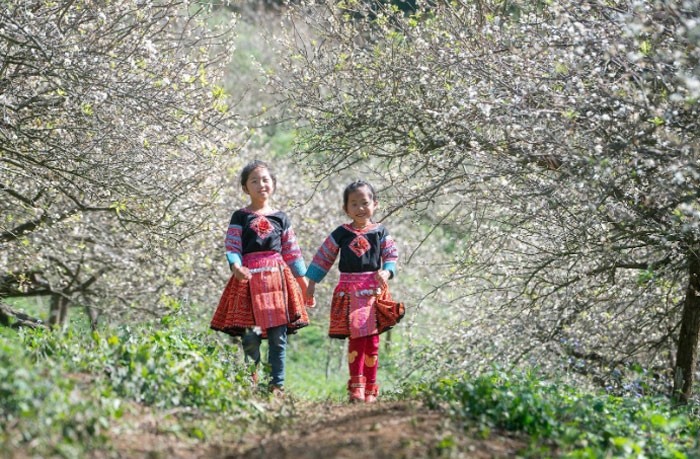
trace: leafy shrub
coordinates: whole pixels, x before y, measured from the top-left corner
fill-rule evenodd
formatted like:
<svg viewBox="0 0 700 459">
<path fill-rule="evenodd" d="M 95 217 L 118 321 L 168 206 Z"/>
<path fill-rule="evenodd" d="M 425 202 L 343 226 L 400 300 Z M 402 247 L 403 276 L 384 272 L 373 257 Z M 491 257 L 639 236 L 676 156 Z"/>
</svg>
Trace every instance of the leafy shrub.
<svg viewBox="0 0 700 459">
<path fill-rule="evenodd" d="M 244 367 L 236 363 L 229 348 L 212 337 L 213 333 L 189 330 L 182 319 L 174 314 L 157 322 L 103 329 L 96 333 L 74 327 L 63 333 L 41 329 L 24 331 L 0 342 L 0 448 L 10 451 L 20 447 L 32 454 L 74 456 L 107 443 L 107 431 L 113 420 L 121 418 L 127 403 L 162 409 L 184 407 L 190 412 L 209 413 L 209 419 L 222 415 L 246 422 L 260 416 L 260 407 L 251 400 L 250 384 Z M 206 435 L 202 428 L 192 434 L 201 441 Z"/>
<path fill-rule="evenodd" d="M 700 451 L 697 438 L 700 431 L 700 421 L 692 415 L 688 407 L 672 407 L 667 399 L 653 397 L 625 398 L 604 393 L 590 393 L 557 381 L 542 379 L 535 373 L 505 373 L 494 370 L 476 377 L 463 377 L 445 378 L 433 384 L 424 384 L 414 389 L 432 406 L 444 408 L 454 417 L 479 424 L 484 430 L 498 428 L 526 433 L 531 437 L 533 450 L 541 454 L 542 444 L 554 444 L 563 457 L 641 457 L 674 458 L 698 457 Z"/>
<path fill-rule="evenodd" d="M 249 396 L 249 386 L 243 367 L 233 362 L 229 350 L 216 341 L 208 339 L 208 332 L 193 333 L 185 327 L 182 320 L 172 316 L 167 316 L 160 321 L 133 326 L 126 325 L 91 333 L 78 333 L 70 331 L 63 335 L 52 333 L 27 333 L 25 343 L 40 357 L 49 357 L 61 361 L 68 371 L 87 372 L 104 384 L 106 390 L 119 397 L 162 408 L 185 406 L 214 412 L 232 409 Z"/>
<path fill-rule="evenodd" d="M 42 454 L 52 454 L 58 452 L 79 451 L 84 448 L 103 444 L 105 440 L 103 433 L 108 424 L 108 419 L 122 415 L 118 399 L 96 398 L 89 391 L 85 393 L 80 390 L 75 379 L 66 374 L 56 362 L 44 359 L 36 362 L 19 342 L 7 341 L 0 344 L 0 445 L 7 450 L 11 450 L 18 445 L 40 438 L 45 442 L 35 446 L 35 452 Z"/>
<path fill-rule="evenodd" d="M 157 330 L 141 329 L 136 333 L 131 327 L 124 327 L 117 334 L 105 339 L 98 336 L 93 337 L 101 345 L 106 344 L 104 364 L 111 386 L 118 395 L 161 408 L 176 406 L 189 406 L 210 411 L 230 410 L 249 397 L 245 390 L 249 386 L 241 367 L 232 364 L 222 349 L 205 343 L 195 336 L 185 336 L 181 329 L 170 328 Z"/>
</svg>

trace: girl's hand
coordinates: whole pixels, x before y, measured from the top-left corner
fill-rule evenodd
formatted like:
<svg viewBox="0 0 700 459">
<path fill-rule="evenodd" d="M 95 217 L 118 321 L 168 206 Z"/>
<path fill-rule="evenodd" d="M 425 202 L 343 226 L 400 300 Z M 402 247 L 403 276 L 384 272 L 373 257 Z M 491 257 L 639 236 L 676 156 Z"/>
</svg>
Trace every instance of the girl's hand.
<svg viewBox="0 0 700 459">
<path fill-rule="evenodd" d="M 377 280 L 378 280 L 385 283 L 389 280 L 391 273 L 387 270 L 379 270 L 376 275 Z"/>
<path fill-rule="evenodd" d="M 315 297 L 314 299 L 315 291 L 315 285 L 316 285 L 314 281 L 308 281 L 308 284 L 306 288 L 305 295 L 305 302 L 306 306 L 310 307 L 314 307 L 315 305 Z"/>
<path fill-rule="evenodd" d="M 238 280 L 249 280 L 252 276 L 248 268 L 244 266 L 234 265 L 231 267 L 233 274 Z"/>
<path fill-rule="evenodd" d="M 303 276 L 295 278 L 299 287 L 300 287 L 302 294 L 303 298 L 306 299 L 308 284 L 306 278 Z"/>
</svg>

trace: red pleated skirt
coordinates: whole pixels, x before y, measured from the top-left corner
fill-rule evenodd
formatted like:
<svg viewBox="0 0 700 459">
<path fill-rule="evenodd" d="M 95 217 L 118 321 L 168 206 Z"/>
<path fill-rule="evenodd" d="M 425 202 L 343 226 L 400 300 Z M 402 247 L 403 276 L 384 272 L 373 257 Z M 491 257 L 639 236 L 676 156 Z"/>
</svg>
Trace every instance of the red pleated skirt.
<svg viewBox="0 0 700 459">
<path fill-rule="evenodd" d="M 225 288 L 210 324 L 211 329 L 235 336 L 242 336 L 248 328 L 259 327 L 265 338 L 267 329 L 287 324 L 289 333 L 293 333 L 309 324 L 308 315 L 305 308 L 303 294 L 291 271 L 278 252 L 255 252 L 243 256 L 243 265 L 249 268 L 252 276 L 250 280 L 238 280 L 232 275 Z"/>
<path fill-rule="evenodd" d="M 395 302 L 392 297 L 386 284 L 376 278 L 376 272 L 365 272 L 363 273 L 341 273 L 339 281 L 334 291 L 331 306 L 329 329 L 328 335 L 332 338 L 354 338 L 379 334 L 389 330 L 403 318 L 405 311 L 403 303 Z"/>
</svg>

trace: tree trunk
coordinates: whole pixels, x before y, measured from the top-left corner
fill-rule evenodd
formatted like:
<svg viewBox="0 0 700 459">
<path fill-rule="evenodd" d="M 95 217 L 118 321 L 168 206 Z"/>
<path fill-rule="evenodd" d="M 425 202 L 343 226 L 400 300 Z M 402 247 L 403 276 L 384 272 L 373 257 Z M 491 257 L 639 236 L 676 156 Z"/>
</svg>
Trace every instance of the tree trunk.
<svg viewBox="0 0 700 459">
<path fill-rule="evenodd" d="M 330 339 L 326 339 L 327 343 L 328 343 L 327 348 L 326 360 L 325 371 L 325 375 L 326 381 L 328 381 L 331 375 L 332 371 L 331 367 L 332 363 L 333 349 L 332 343 Z"/>
<path fill-rule="evenodd" d="M 689 256 L 688 283 L 681 321 L 681 326 L 674 372 L 674 378 L 673 397 L 683 403 L 687 403 L 692 394 L 695 368 L 697 364 L 698 342 L 700 334 L 700 253 L 691 251 Z"/>
<path fill-rule="evenodd" d="M 88 317 L 90 322 L 91 330 L 95 331 L 97 328 L 99 317 L 99 310 L 97 309 L 86 306 L 85 311 Z"/>
<path fill-rule="evenodd" d="M 58 326 L 61 327 L 65 325 L 67 317 L 68 310 L 69 300 L 60 294 L 53 294 L 51 297 L 51 301 L 49 315 L 49 326 L 54 327 Z"/>
<path fill-rule="evenodd" d="M 2 305 L 0 302 L 0 325 L 4 326 L 9 327 L 11 322 L 10 320 L 10 316 L 2 309 Z"/>
</svg>

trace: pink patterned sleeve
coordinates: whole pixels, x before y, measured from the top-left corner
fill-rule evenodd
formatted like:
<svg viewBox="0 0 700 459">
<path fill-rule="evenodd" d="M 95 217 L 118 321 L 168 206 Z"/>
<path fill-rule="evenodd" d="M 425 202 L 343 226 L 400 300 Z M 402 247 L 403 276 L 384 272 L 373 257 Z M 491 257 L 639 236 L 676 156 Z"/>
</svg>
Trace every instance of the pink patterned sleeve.
<svg viewBox="0 0 700 459">
<path fill-rule="evenodd" d="M 388 270 L 391 274 L 392 279 L 396 274 L 396 263 L 398 259 L 398 248 L 392 237 L 386 231 L 384 236 L 381 240 L 382 269 Z"/>
<path fill-rule="evenodd" d="M 300 277 L 305 275 L 306 271 L 306 267 L 301 250 L 298 244 L 296 236 L 291 226 L 283 232 L 281 239 L 282 248 L 281 253 L 284 260 L 292 271 L 295 277 Z"/>
<path fill-rule="evenodd" d="M 226 256 L 230 266 L 235 263 L 242 264 L 242 226 L 235 224 L 230 224 L 228 228 L 225 240 L 225 244 Z"/>
<path fill-rule="evenodd" d="M 339 246 L 330 234 L 319 248 L 312 261 L 305 276 L 316 282 L 320 282 L 322 280 L 332 267 L 339 253 Z"/>
</svg>

